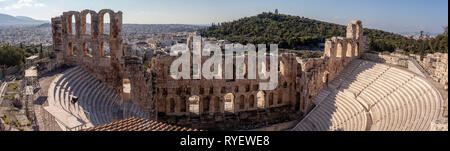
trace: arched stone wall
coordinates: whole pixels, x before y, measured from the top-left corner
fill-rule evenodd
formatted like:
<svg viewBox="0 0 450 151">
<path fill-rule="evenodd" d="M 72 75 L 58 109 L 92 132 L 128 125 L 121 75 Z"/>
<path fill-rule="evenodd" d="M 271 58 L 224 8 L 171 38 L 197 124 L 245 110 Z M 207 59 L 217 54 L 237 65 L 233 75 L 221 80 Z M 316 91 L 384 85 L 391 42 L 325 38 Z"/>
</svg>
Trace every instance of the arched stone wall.
<svg viewBox="0 0 450 151">
<path fill-rule="evenodd" d="M 81 13 L 81 34 L 84 35 L 94 35 L 99 33 L 94 33 L 98 27 L 95 26 L 98 26 L 98 22 L 97 17 L 98 19 L 98 15 L 95 11 L 89 10 L 83 10 Z M 89 33 L 87 31 L 87 26 L 88 22 L 87 19 L 87 15 L 90 15 L 91 29 Z"/>
<path fill-rule="evenodd" d="M 53 38 L 57 42 L 55 46 L 55 50 L 62 51 L 61 55 L 63 55 L 57 59 L 61 60 L 62 64 L 83 66 L 84 68 L 92 73 L 94 77 L 105 83 L 117 92 L 120 92 L 121 79 L 125 77 L 122 72 L 114 72 L 114 70 L 118 70 L 122 67 L 120 60 L 123 55 L 122 50 L 122 13 L 120 12 L 115 13 L 111 10 L 102 10 L 98 13 L 92 10 L 84 10 L 80 12 L 74 11 L 65 12 L 60 17 L 52 18 Z M 106 13 L 109 13 L 111 22 L 111 35 L 102 35 L 100 31 L 101 30 L 100 26 L 101 16 Z M 105 41 L 109 43 L 109 47 L 111 51 L 111 57 L 107 58 L 103 57 L 102 47 L 101 43 Z M 87 17 L 88 13 L 91 17 L 91 29 L 89 33 L 87 33 Z M 72 35 L 71 27 L 75 25 L 75 30 Z M 72 16 L 77 21 L 72 25 Z M 92 53 L 86 53 L 88 49 Z"/>
<path fill-rule="evenodd" d="M 62 28 L 61 36 L 64 46 L 63 51 L 65 51 L 65 62 L 69 64 L 79 65 L 78 61 L 86 57 L 85 53 L 83 49 L 86 43 L 90 43 L 92 50 L 92 57 L 103 57 L 101 49 L 102 49 L 101 43 L 107 41 L 111 50 L 111 56 L 116 57 L 112 59 L 118 60 L 122 55 L 122 30 L 122 12 L 115 12 L 111 10 L 106 9 L 102 10 L 98 13 L 92 10 L 84 10 L 80 12 L 72 11 L 66 12 L 60 17 L 63 21 L 61 23 L 57 22 L 52 22 L 52 24 L 61 24 Z M 110 15 L 110 26 L 111 30 L 109 35 L 103 34 L 103 17 L 106 13 Z M 87 33 L 87 17 L 88 13 L 91 17 L 91 29 L 89 33 Z M 91 63 L 100 65 L 105 63 L 97 63 L 105 59 L 92 59 Z M 77 48 L 77 52 L 71 52 L 71 48 L 69 42 L 75 48 Z M 74 17 L 76 21 L 75 25 L 72 25 L 71 17 Z M 75 31 L 72 31 L 71 26 L 75 26 Z M 83 54 L 81 55 L 72 55 L 74 54 Z"/>
<path fill-rule="evenodd" d="M 106 9 L 102 9 L 104 10 L 100 10 L 98 14 L 99 20 L 99 29 L 100 35 L 111 35 L 109 33 L 113 33 L 113 28 L 112 28 L 113 26 L 112 25 L 116 23 L 115 20 L 115 15 L 114 11 Z M 108 14 L 109 16 L 110 23 L 109 27 L 110 29 L 109 28 L 109 32 L 108 34 L 106 32 L 104 28 L 105 24 L 105 15 Z"/>
<path fill-rule="evenodd" d="M 347 43 L 347 50 L 346 57 L 349 58 L 353 58 L 354 57 L 354 53 L 355 49 L 353 48 L 355 48 L 354 43 L 355 42 L 351 41 Z"/>
<path fill-rule="evenodd" d="M 333 80 L 350 61 L 358 57 L 364 51 L 368 39 L 362 35 L 363 29 L 360 21 L 355 21 L 349 24 L 346 37 L 334 37 L 326 40 L 324 58 L 300 58 L 292 54 L 279 54 L 278 88 L 271 91 L 259 91 L 259 83 L 268 82 L 259 78 L 248 80 L 248 70 L 253 64 L 248 62 L 246 55 L 239 57 L 245 57 L 242 79 L 237 78 L 234 71 L 233 79 L 193 80 L 173 80 L 169 75 L 169 68 L 171 64 L 178 57 L 162 56 L 155 57 L 151 60 L 152 66 L 148 72 L 144 70 L 142 58 L 134 57 L 127 55 L 124 50 L 126 45 L 122 41 L 122 12 L 116 12 L 106 9 L 98 12 L 87 10 L 79 12 L 66 12 L 62 16 L 52 19 L 53 38 L 55 50 L 63 52 L 58 59 L 64 64 L 82 66 L 95 77 L 106 84 L 118 93 L 122 94 L 123 79 L 128 79 L 130 83 L 130 99 L 122 100 L 137 105 L 149 114 L 151 118 L 179 125 L 190 126 L 198 128 L 232 128 L 247 124 L 276 123 L 281 121 L 297 119 L 312 110 L 315 106 L 312 100 L 323 88 L 327 87 L 327 83 Z M 104 14 L 110 14 L 110 34 L 104 34 Z M 76 35 L 69 34 L 70 15 L 75 17 Z M 111 50 L 109 57 L 105 57 L 102 47 L 103 42 L 108 42 Z M 86 33 L 87 22 L 86 17 L 87 13 L 91 15 L 91 33 Z M 86 47 L 89 43 L 92 54 L 87 53 Z M 76 52 L 72 53 L 69 45 L 77 48 Z M 201 57 L 202 64 L 211 57 Z M 268 71 L 270 66 L 269 62 L 264 67 Z M 220 67 L 225 71 L 225 62 Z M 236 63 L 233 63 L 233 71 L 236 67 Z M 187 42 L 192 44 L 192 38 Z M 223 71 L 221 77 L 225 77 Z"/>
<path fill-rule="evenodd" d="M 355 21 L 351 21 L 347 26 L 347 34 L 346 38 L 351 39 L 359 40 L 362 39 L 363 35 L 363 31 L 364 31 L 363 29 L 362 22 L 358 20 L 353 20 Z"/>
</svg>

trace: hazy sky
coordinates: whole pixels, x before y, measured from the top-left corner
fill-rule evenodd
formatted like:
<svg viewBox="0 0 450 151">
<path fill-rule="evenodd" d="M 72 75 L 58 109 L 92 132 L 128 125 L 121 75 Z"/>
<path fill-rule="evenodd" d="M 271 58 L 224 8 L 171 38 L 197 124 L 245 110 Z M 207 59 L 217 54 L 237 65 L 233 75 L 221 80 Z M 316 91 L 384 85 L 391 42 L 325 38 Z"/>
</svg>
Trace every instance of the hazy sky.
<svg viewBox="0 0 450 151">
<path fill-rule="evenodd" d="M 125 23 L 151 24 L 166 24 L 170 23 L 183 24 L 208 24 L 234 20 L 248 16 L 253 16 L 262 12 L 272 11 L 278 7 L 280 13 L 301 16 L 341 24 L 346 24 L 352 20 L 357 19 L 362 20 L 366 27 L 380 29 L 393 32 L 414 32 L 422 30 L 434 33 L 442 33 L 442 27 L 448 25 L 448 0 L 0 0 L 0 13 L 10 14 L 16 16 L 26 16 L 43 20 L 50 20 L 50 18 L 60 15 L 65 11 L 74 10 L 92 9 L 97 11 L 104 8 L 112 9 L 116 11 L 121 10 L 124 14 L 123 19 Z"/>
</svg>

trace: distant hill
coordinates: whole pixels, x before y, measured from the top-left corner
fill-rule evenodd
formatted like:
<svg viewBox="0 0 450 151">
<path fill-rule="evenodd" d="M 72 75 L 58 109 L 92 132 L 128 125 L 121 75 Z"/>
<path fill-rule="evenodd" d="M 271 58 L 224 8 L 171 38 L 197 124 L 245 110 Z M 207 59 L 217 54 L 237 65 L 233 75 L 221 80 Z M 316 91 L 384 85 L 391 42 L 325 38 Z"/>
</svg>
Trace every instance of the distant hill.
<svg viewBox="0 0 450 151">
<path fill-rule="evenodd" d="M 264 13 L 251 17 L 247 17 L 231 22 L 221 23 L 218 25 L 213 25 L 206 30 L 202 32 L 202 36 L 207 37 L 214 37 L 244 44 L 249 43 L 258 44 L 263 43 L 268 44 L 273 43 L 278 44 L 280 48 L 293 49 L 313 49 L 318 47 L 317 43 L 323 43 L 327 37 L 328 38 L 335 36 L 346 36 L 346 26 L 337 24 L 320 21 L 303 17 L 289 15 L 269 13 Z M 393 40 L 399 40 L 407 38 L 401 35 L 374 29 L 365 29 L 363 34 L 374 40 L 380 39 Z"/>
<path fill-rule="evenodd" d="M 205 29 L 208 27 L 206 26 L 193 25 L 181 24 L 123 24 L 123 28 L 124 34 L 164 34 L 182 32 L 191 32 Z"/>
<path fill-rule="evenodd" d="M 23 16 L 19 16 L 15 17 L 10 15 L 4 14 L 0 14 L 0 26 L 7 26 L 24 25 L 38 25 L 46 23 L 48 23 L 48 21 L 35 20 L 35 19 L 28 17 Z"/>
<path fill-rule="evenodd" d="M 46 23 L 42 24 L 36 27 L 41 28 L 51 28 L 51 26 L 52 28 L 51 23 Z"/>
</svg>

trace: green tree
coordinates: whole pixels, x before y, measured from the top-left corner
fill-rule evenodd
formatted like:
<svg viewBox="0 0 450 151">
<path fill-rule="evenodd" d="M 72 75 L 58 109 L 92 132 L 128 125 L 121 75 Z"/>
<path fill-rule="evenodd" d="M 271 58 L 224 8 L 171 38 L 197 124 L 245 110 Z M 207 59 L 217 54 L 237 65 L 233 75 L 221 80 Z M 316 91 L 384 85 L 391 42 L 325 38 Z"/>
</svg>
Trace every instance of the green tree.
<svg viewBox="0 0 450 151">
<path fill-rule="evenodd" d="M 9 67 L 23 64 L 27 55 L 29 55 L 24 49 L 10 46 L 2 46 L 4 47 L 0 47 L 0 65 L 5 65 Z"/>
</svg>

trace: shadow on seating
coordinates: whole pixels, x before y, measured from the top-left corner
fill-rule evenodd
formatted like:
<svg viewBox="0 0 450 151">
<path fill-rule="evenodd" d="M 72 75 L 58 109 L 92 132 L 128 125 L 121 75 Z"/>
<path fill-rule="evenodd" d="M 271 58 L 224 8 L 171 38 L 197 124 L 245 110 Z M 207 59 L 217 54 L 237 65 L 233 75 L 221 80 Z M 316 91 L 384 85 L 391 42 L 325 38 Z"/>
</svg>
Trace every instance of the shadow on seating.
<svg viewBox="0 0 450 151">
<path fill-rule="evenodd" d="M 297 131 L 361 131 L 366 130 L 367 119 L 364 107 L 356 99 L 357 94 L 361 92 L 366 87 L 354 85 L 356 83 L 361 83 L 367 87 L 368 81 L 376 80 L 376 78 L 375 72 L 367 72 L 375 68 L 376 64 L 371 62 L 356 60 L 354 60 L 345 68 L 335 80 L 331 82 L 337 88 L 327 87 L 312 101 L 317 103 L 315 108 L 292 130 Z M 370 79 L 372 78 L 365 79 L 365 76 L 375 78 L 375 79 Z M 364 82 L 359 81 L 362 77 Z"/>
<path fill-rule="evenodd" d="M 41 96 L 35 100 L 34 103 L 36 105 L 43 105 L 46 101 L 48 97 L 46 96 Z"/>
</svg>

